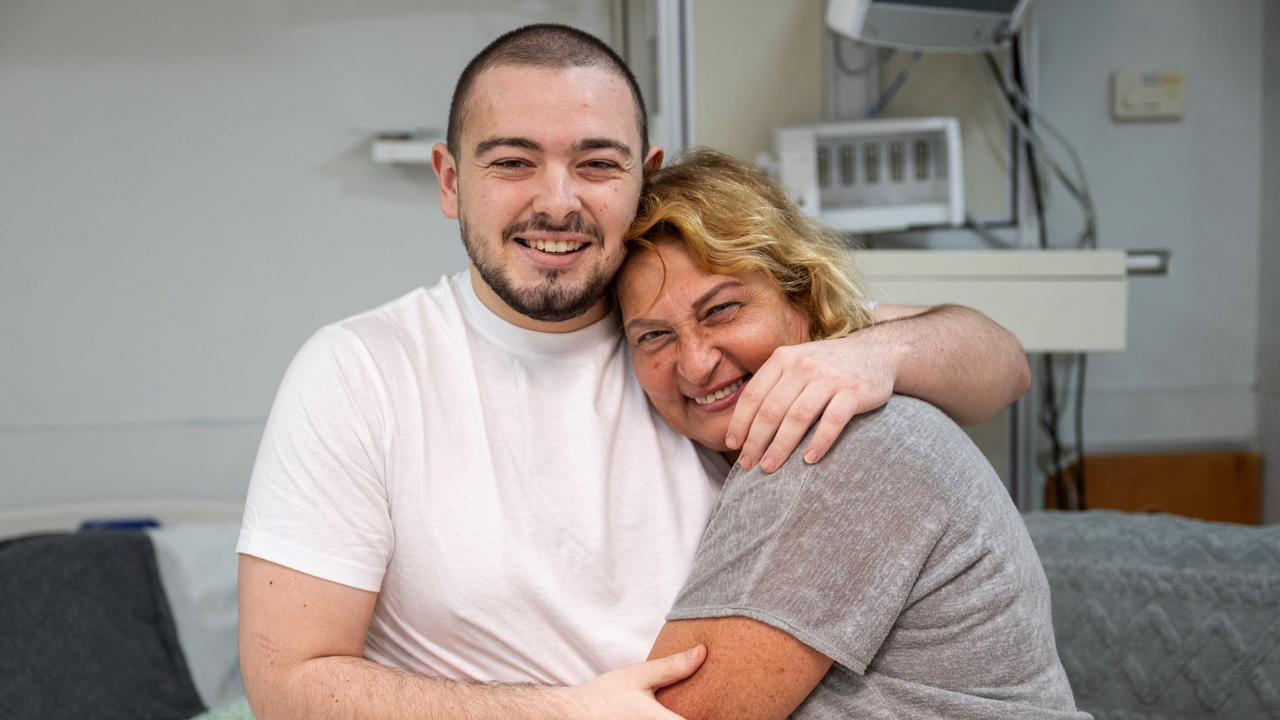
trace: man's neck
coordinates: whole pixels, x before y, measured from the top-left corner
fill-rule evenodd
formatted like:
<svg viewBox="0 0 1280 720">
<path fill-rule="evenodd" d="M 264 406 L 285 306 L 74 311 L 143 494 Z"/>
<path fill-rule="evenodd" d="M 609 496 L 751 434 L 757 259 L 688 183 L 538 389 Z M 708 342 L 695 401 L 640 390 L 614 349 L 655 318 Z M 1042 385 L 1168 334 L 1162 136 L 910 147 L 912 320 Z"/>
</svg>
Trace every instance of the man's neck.
<svg viewBox="0 0 1280 720">
<path fill-rule="evenodd" d="M 567 333 L 582 329 L 604 318 L 609 313 L 610 305 L 607 299 L 603 299 L 583 314 L 565 321 L 538 321 L 515 310 L 505 303 L 488 285 L 480 275 L 478 270 L 473 263 L 469 268 L 470 279 L 475 293 L 482 304 L 501 319 L 520 328 L 544 333 Z"/>
</svg>

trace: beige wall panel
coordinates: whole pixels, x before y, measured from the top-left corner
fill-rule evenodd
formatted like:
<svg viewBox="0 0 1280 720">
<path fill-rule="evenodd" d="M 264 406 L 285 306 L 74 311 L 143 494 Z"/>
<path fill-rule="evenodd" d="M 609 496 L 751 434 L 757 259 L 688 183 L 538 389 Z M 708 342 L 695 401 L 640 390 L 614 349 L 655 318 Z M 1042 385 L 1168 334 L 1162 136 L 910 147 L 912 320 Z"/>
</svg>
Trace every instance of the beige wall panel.
<svg viewBox="0 0 1280 720">
<path fill-rule="evenodd" d="M 820 0 L 697 0 L 694 4 L 694 103 L 695 141 L 752 161 L 758 152 L 772 149 L 773 127 L 816 122 L 821 119 L 823 87 L 822 78 L 823 13 L 825 4 Z"/>
<path fill-rule="evenodd" d="M 982 55 L 940 55 L 926 54 L 910 68 L 908 79 L 883 112 L 882 117 L 953 116 L 960 121 L 963 150 L 966 210 L 975 217 L 1007 219 L 1010 215 L 1010 138 L 1008 125 L 993 93 L 993 85 Z M 897 52 L 882 65 L 881 87 L 888 88 L 903 67 L 910 63 L 911 53 Z"/>
</svg>

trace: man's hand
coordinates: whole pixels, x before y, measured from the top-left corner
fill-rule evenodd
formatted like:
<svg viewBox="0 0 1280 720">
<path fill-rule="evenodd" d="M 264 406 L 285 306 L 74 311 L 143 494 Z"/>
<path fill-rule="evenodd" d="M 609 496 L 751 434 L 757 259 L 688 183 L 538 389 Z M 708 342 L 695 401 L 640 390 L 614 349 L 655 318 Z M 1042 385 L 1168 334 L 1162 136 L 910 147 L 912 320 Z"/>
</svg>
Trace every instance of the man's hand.
<svg viewBox="0 0 1280 720">
<path fill-rule="evenodd" d="M 691 676 L 699 668 L 706 656 L 705 646 L 699 645 L 687 651 L 609 671 L 586 683 L 566 690 L 569 694 L 574 717 L 628 720 L 681 720 L 681 716 L 665 708 L 655 697 L 656 691 Z"/>
<path fill-rule="evenodd" d="M 773 472 L 784 463 L 817 420 L 818 425 L 804 456 L 805 462 L 816 463 L 824 456 L 844 428 L 853 417 L 884 405 L 893 392 L 898 371 L 898 358 L 894 348 L 878 342 L 869 334 L 861 331 L 847 337 L 778 348 L 747 383 L 736 405 L 729 427 L 726 442 L 730 448 L 742 448 L 737 462 L 746 471 L 759 462 L 764 472 Z"/>
<path fill-rule="evenodd" d="M 842 338 L 778 348 L 747 384 L 735 408 L 725 439 L 730 449 L 742 448 L 737 462 L 746 471 L 758 462 L 765 472 L 773 472 L 785 462 L 815 422 L 819 424 L 803 458 L 811 463 L 821 460 L 852 417 L 881 407 L 894 392 L 919 398 L 936 405 L 960 425 L 988 420 L 1015 400 L 1029 387 L 1030 374 L 1024 350 L 1015 336 L 979 312 L 959 306 L 922 307 L 881 305 L 874 312 L 876 324 Z"/>
</svg>

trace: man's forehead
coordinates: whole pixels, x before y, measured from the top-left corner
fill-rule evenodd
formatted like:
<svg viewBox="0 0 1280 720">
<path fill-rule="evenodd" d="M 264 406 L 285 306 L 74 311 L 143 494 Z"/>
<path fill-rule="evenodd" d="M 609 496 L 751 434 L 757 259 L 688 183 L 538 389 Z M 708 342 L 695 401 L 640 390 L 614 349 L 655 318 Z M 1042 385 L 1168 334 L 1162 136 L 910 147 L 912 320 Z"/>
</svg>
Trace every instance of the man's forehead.
<svg viewBox="0 0 1280 720">
<path fill-rule="evenodd" d="M 640 151 L 640 132 L 637 120 L 638 107 L 625 77 L 603 66 L 546 67 L 525 65 L 503 64 L 486 69 L 477 76 L 466 110 L 462 130 L 463 144 L 472 148 L 490 137 L 525 137 L 540 143 L 555 137 L 576 147 L 588 138 L 617 140 L 632 148 L 632 155 Z"/>
</svg>

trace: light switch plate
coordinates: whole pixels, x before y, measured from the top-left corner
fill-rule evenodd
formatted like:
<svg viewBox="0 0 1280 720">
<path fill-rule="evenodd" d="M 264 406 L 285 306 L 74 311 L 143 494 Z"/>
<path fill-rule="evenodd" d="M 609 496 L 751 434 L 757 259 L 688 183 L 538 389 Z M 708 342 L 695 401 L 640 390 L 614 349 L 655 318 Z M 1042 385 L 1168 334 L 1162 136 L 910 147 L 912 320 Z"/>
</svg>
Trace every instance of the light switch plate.
<svg viewBox="0 0 1280 720">
<path fill-rule="evenodd" d="M 1148 72 L 1114 72 L 1111 78 L 1111 109 L 1114 119 L 1121 121 L 1167 120 L 1181 120 L 1185 112 L 1186 96 L 1186 78 L 1184 73 L 1173 71 L 1152 71 Z"/>
</svg>

